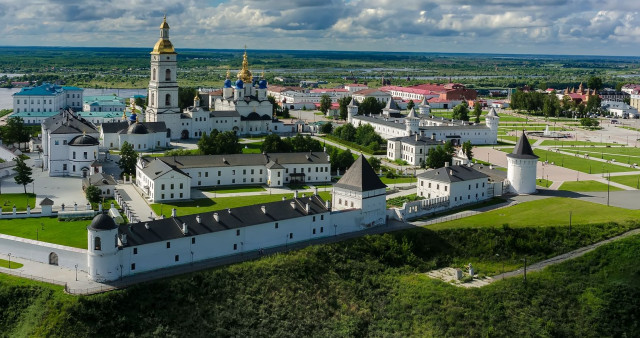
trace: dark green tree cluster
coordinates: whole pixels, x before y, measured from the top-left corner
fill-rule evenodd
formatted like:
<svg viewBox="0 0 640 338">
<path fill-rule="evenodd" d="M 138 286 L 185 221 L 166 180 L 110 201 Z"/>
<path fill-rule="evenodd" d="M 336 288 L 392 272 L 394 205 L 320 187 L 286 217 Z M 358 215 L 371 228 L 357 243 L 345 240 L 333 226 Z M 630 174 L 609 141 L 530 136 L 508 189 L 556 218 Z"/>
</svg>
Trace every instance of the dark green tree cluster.
<svg viewBox="0 0 640 338">
<path fill-rule="evenodd" d="M 433 168 L 439 168 L 444 167 L 445 163 L 451 163 L 455 150 L 455 149 L 450 141 L 448 141 L 443 146 L 439 145 L 429 150 L 426 161 L 424 164 L 426 167 Z"/>
<path fill-rule="evenodd" d="M 333 129 L 333 125 L 331 122 L 323 124 L 320 128 L 320 132 L 324 133 L 325 134 L 331 134 Z"/>
<path fill-rule="evenodd" d="M 320 105 L 319 109 L 322 113 L 326 114 L 327 112 L 331 107 L 332 102 L 330 96 L 326 94 L 323 94 L 320 99 Z"/>
<path fill-rule="evenodd" d="M 302 136 L 300 133 L 293 137 L 282 138 L 276 134 L 271 134 L 266 136 L 261 148 L 262 151 L 268 153 L 306 152 L 310 151 L 317 152 L 323 151 L 323 148 L 319 141 L 314 139 L 309 136 Z"/>
<path fill-rule="evenodd" d="M 99 187 L 93 185 L 89 185 L 85 190 L 85 195 L 87 199 L 90 203 L 96 203 L 100 202 L 101 196 L 101 191 Z"/>
<path fill-rule="evenodd" d="M 241 153 L 242 149 L 242 146 L 239 142 L 237 135 L 232 131 L 220 132 L 216 129 L 214 129 L 209 136 L 205 132 L 197 142 L 198 148 L 202 154 L 207 155 L 230 154 L 234 154 Z"/>
<path fill-rule="evenodd" d="M 14 176 L 14 180 L 16 184 L 23 185 L 25 195 L 26 193 L 26 186 L 33 182 L 32 173 L 32 169 L 24 161 L 21 157 L 15 157 L 16 164 L 15 169 L 16 175 Z"/>
<path fill-rule="evenodd" d="M 547 94 L 535 92 L 526 92 L 518 90 L 511 95 L 511 108 L 518 110 L 525 110 L 534 113 L 541 111 L 544 104 L 544 99 Z"/>
<path fill-rule="evenodd" d="M 188 87 L 179 87 L 178 90 L 178 104 L 180 109 L 184 109 L 188 107 L 193 106 L 194 100 L 195 95 L 197 94 L 197 90 L 196 88 Z"/>
<path fill-rule="evenodd" d="M 28 128 L 25 127 L 23 119 L 19 117 L 11 117 L 8 118 L 5 126 L 0 127 L 0 138 L 2 139 L 3 143 L 9 145 L 15 143 L 28 142 L 30 137 L 29 133 Z"/>
<path fill-rule="evenodd" d="M 453 119 L 465 121 L 469 121 L 469 114 L 468 105 L 467 103 L 464 99 L 461 103 L 454 107 L 453 111 L 452 116 Z"/>
<path fill-rule="evenodd" d="M 590 89 L 594 89 L 599 90 L 603 88 L 603 81 L 600 77 L 594 76 L 592 76 L 588 79 L 587 84 L 588 88 Z"/>
<path fill-rule="evenodd" d="M 409 103 L 408 101 L 406 109 L 409 111 L 416 106 L 415 105 L 415 104 L 413 100 L 409 100 Z"/>
<path fill-rule="evenodd" d="M 480 117 L 482 113 L 482 107 L 480 103 L 481 102 L 476 101 L 474 105 L 473 115 L 475 116 L 474 122 L 477 124 L 478 123 L 480 123 Z"/>
<path fill-rule="evenodd" d="M 562 111 L 561 102 L 555 94 L 555 92 L 550 93 L 552 94 L 546 95 L 543 99 L 543 103 L 542 112 L 545 117 L 558 117 Z"/>
<path fill-rule="evenodd" d="M 338 101 L 340 107 L 339 110 L 339 118 L 342 120 L 346 120 L 348 115 L 347 108 L 352 99 L 351 95 L 340 99 Z"/>
<path fill-rule="evenodd" d="M 599 125 L 599 121 L 597 120 L 598 119 L 585 117 L 585 118 L 580 119 L 580 124 L 585 127 L 598 127 Z"/>
<path fill-rule="evenodd" d="M 344 175 L 345 170 L 349 168 L 355 161 L 353 155 L 349 149 L 345 150 L 340 149 L 335 147 L 329 147 L 327 151 L 330 157 L 331 166 L 332 170 L 340 170 Z"/>
<path fill-rule="evenodd" d="M 379 150 L 384 143 L 384 139 L 380 135 L 376 133 L 374 128 L 368 124 L 363 124 L 355 128 L 352 124 L 348 123 L 333 130 L 333 136 L 337 137 L 345 141 L 357 143 L 373 151 Z"/>
<path fill-rule="evenodd" d="M 470 141 L 467 141 L 462 144 L 462 149 L 467 158 L 470 160 L 473 158 L 473 154 L 472 149 L 473 147 Z"/>
<path fill-rule="evenodd" d="M 379 114 L 381 113 L 383 108 L 385 107 L 385 103 L 381 102 L 380 102 L 374 97 L 367 97 L 360 103 L 359 110 L 359 115 Z"/>
<path fill-rule="evenodd" d="M 370 156 L 367 160 L 368 162 L 374 170 L 376 172 L 378 172 L 380 170 L 381 166 L 381 160 L 378 158 L 374 156 Z"/>
<path fill-rule="evenodd" d="M 121 175 L 135 175 L 136 171 L 135 168 L 139 155 L 134 149 L 133 145 L 132 145 L 125 141 L 122 146 L 120 150 L 120 160 L 116 163 L 122 171 Z"/>
</svg>

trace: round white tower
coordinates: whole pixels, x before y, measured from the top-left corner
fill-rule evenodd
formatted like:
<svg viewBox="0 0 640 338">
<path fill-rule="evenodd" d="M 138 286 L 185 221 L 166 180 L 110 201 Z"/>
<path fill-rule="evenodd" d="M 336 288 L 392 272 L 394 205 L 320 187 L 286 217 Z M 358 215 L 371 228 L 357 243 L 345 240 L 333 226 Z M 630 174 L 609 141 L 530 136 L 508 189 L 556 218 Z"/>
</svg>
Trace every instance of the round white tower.
<svg viewBox="0 0 640 338">
<path fill-rule="evenodd" d="M 348 106 L 347 107 L 347 121 L 348 123 L 352 123 L 353 116 L 357 115 L 358 113 L 359 108 L 359 104 L 353 97 L 352 99 Z"/>
<path fill-rule="evenodd" d="M 517 194 L 532 194 L 536 192 L 536 177 L 538 157 L 534 154 L 530 144 L 523 130 L 522 135 L 512 153 L 507 154 L 508 168 L 507 173 L 507 177 L 510 183 L 510 192 Z"/>
<path fill-rule="evenodd" d="M 105 214 L 97 214 L 87 228 L 88 232 L 88 265 L 90 278 L 96 281 L 110 281 L 115 280 L 121 277 L 118 255 L 118 228 L 114 220 L 109 216 Z"/>
<path fill-rule="evenodd" d="M 419 107 L 419 112 L 422 116 L 427 117 L 430 115 L 430 108 L 431 108 L 426 97 L 423 97 L 423 99 L 418 107 Z"/>
</svg>

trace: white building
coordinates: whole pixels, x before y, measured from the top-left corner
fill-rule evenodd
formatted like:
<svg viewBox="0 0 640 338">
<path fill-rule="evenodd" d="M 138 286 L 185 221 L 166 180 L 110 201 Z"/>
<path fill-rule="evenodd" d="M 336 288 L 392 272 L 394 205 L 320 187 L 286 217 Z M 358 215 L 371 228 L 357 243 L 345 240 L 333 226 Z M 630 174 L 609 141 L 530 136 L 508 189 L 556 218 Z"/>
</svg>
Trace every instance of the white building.
<svg viewBox="0 0 640 338">
<path fill-rule="evenodd" d="M 521 137 L 518 141 L 512 153 L 506 155 L 508 163 L 507 174 L 511 192 L 517 194 L 532 194 L 536 192 L 536 177 L 538 157 L 534 153 L 524 131 L 523 132 Z"/>
<path fill-rule="evenodd" d="M 449 208 L 471 203 L 476 203 L 487 199 L 493 197 L 493 194 L 489 194 L 490 183 L 489 182 L 489 176 L 471 167 L 458 165 L 452 166 L 446 165 L 445 167 L 429 170 L 417 176 L 417 195 L 428 199 L 440 197 L 449 197 Z"/>
<path fill-rule="evenodd" d="M 99 134 L 97 128 L 90 122 L 82 118 L 78 117 L 71 111 L 65 110 L 55 116 L 48 118 L 41 124 L 42 134 L 43 164 L 43 169 L 49 171 L 49 176 L 69 176 L 86 177 L 92 174 L 102 172 L 102 165 L 97 161 L 98 157 Z"/>
<path fill-rule="evenodd" d="M 410 136 L 391 138 L 387 142 L 387 159 L 394 161 L 398 159 L 404 160 L 411 165 L 418 166 L 425 162 L 430 149 L 437 147 L 439 145 L 444 145 L 444 141 L 438 141 L 433 138 L 422 137 L 418 134 Z"/>
<path fill-rule="evenodd" d="M 370 97 L 374 97 L 379 102 L 386 103 L 390 100 L 392 100 L 392 96 L 389 93 L 378 90 L 378 89 L 373 88 L 371 89 L 365 89 L 353 92 L 352 96 L 357 102 L 362 103 L 366 98 Z"/>
<path fill-rule="evenodd" d="M 601 101 L 601 107 L 609 112 L 610 114 L 620 118 L 638 118 L 639 116 L 638 109 L 630 105 L 623 102 L 615 101 Z"/>
<path fill-rule="evenodd" d="M 240 135 L 255 135 L 286 132 L 283 123 L 272 117 L 272 106 L 267 97 L 267 83 L 264 79 L 254 82 L 249 66 L 246 51 L 243 58 L 242 68 L 238 74 L 238 79 L 233 87 L 228 72 L 221 97 L 210 96 L 210 111 L 203 109 L 200 105 L 199 98 L 195 97 L 193 106 L 181 111 L 178 106 L 177 61 L 177 54 L 169 38 L 169 26 L 165 18 L 160 28 L 160 37 L 151 53 L 151 75 L 149 85 L 149 103 L 146 114 L 147 122 L 165 122 L 168 136 L 171 140 L 194 138 L 198 138 L 205 133 L 209 134 L 215 129 L 221 132 L 228 131 L 233 131 Z"/>
<path fill-rule="evenodd" d="M 13 94 L 13 103 L 14 113 L 57 113 L 61 109 L 66 109 L 70 108 L 76 111 L 82 110 L 83 96 L 83 89 L 77 87 L 67 86 L 60 86 L 48 83 L 34 87 L 23 87 L 20 91 Z M 41 123 L 43 121 L 36 121 L 31 124 Z"/>
<path fill-rule="evenodd" d="M 124 121 L 116 122 L 104 123 L 99 127 L 100 133 L 100 145 L 101 149 L 120 149 L 125 142 L 133 146 L 136 151 L 145 151 L 168 148 L 170 147 L 170 141 L 167 135 L 167 129 L 164 122 L 140 122 L 137 118 L 137 114 L 130 114 L 128 122 Z"/>
<path fill-rule="evenodd" d="M 98 281 L 110 281 L 144 272 L 173 267 L 209 259 L 247 252 L 363 230 L 369 227 L 386 224 L 386 213 L 385 186 L 375 174 L 364 158 L 360 157 L 352 166 L 334 188 L 334 208 L 329 201 L 324 201 L 317 195 L 301 197 L 296 193 L 293 199 L 191 215 L 178 215 L 175 208 L 169 218 L 118 226 L 111 217 L 103 214 L 96 216 L 88 227 L 88 273 L 91 279 Z"/>
<path fill-rule="evenodd" d="M 189 156 L 174 156 L 150 158 L 141 158 L 136 167 L 136 183 L 144 192 L 147 198 L 154 202 L 165 200 L 190 199 L 190 187 L 218 187 L 242 185 L 266 185 L 270 187 L 280 187 L 292 183 L 322 183 L 331 181 L 330 170 L 330 157 L 325 153 L 311 152 L 307 153 L 238 154 Z"/>
<path fill-rule="evenodd" d="M 85 112 L 120 112 L 124 111 L 126 107 L 124 99 L 120 97 L 112 95 L 108 95 L 104 96 L 85 96 L 83 99 L 83 106 L 82 110 Z"/>
<path fill-rule="evenodd" d="M 82 190 L 84 191 L 90 186 L 95 186 L 99 188 L 101 192 L 101 197 L 108 198 L 113 198 L 115 190 L 115 187 L 117 183 L 113 176 L 102 173 L 97 173 L 91 175 L 87 177 L 82 180 Z"/>
</svg>

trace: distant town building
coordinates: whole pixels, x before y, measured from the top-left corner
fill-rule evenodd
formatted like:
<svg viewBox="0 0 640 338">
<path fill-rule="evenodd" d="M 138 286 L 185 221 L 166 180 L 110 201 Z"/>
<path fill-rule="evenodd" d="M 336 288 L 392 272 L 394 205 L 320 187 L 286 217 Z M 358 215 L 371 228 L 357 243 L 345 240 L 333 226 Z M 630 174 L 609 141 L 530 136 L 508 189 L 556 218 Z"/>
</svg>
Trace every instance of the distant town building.
<svg viewBox="0 0 640 338">
<path fill-rule="evenodd" d="M 22 118 L 25 124 L 40 124 L 46 119 L 59 113 L 60 109 L 71 109 L 75 111 L 82 111 L 83 95 L 83 89 L 77 87 L 67 86 L 61 86 L 48 83 L 41 84 L 43 85 L 32 87 L 23 87 L 20 91 L 13 94 L 13 112 L 12 116 Z"/>
<path fill-rule="evenodd" d="M 124 99 L 120 97 L 111 95 L 104 96 L 85 96 L 83 99 L 83 112 L 120 112 L 124 111 L 126 107 Z"/>
<path fill-rule="evenodd" d="M 606 110 L 612 115 L 622 118 L 638 118 L 639 116 L 638 109 L 627 104 L 623 102 L 613 101 L 602 101 L 601 105 L 602 109 Z"/>
</svg>

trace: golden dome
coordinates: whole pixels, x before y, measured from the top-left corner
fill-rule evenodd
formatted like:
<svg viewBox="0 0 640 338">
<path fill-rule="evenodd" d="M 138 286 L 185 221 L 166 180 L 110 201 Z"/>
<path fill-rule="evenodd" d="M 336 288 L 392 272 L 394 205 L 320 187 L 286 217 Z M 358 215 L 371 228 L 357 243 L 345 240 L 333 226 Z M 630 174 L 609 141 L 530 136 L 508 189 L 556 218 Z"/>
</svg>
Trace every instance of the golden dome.
<svg viewBox="0 0 640 338">
<path fill-rule="evenodd" d="M 166 14 L 163 19 L 163 23 L 161 24 L 160 29 L 166 29 L 164 28 L 168 29 L 170 28 L 167 22 L 166 21 Z"/>
<path fill-rule="evenodd" d="M 251 84 L 253 80 L 253 78 L 252 74 L 249 69 L 248 64 L 247 54 L 245 48 L 245 52 L 243 56 L 242 68 L 238 74 L 237 77 L 245 83 Z"/>
<path fill-rule="evenodd" d="M 175 50 L 170 40 L 160 38 L 155 45 L 151 54 L 176 54 Z"/>
</svg>

